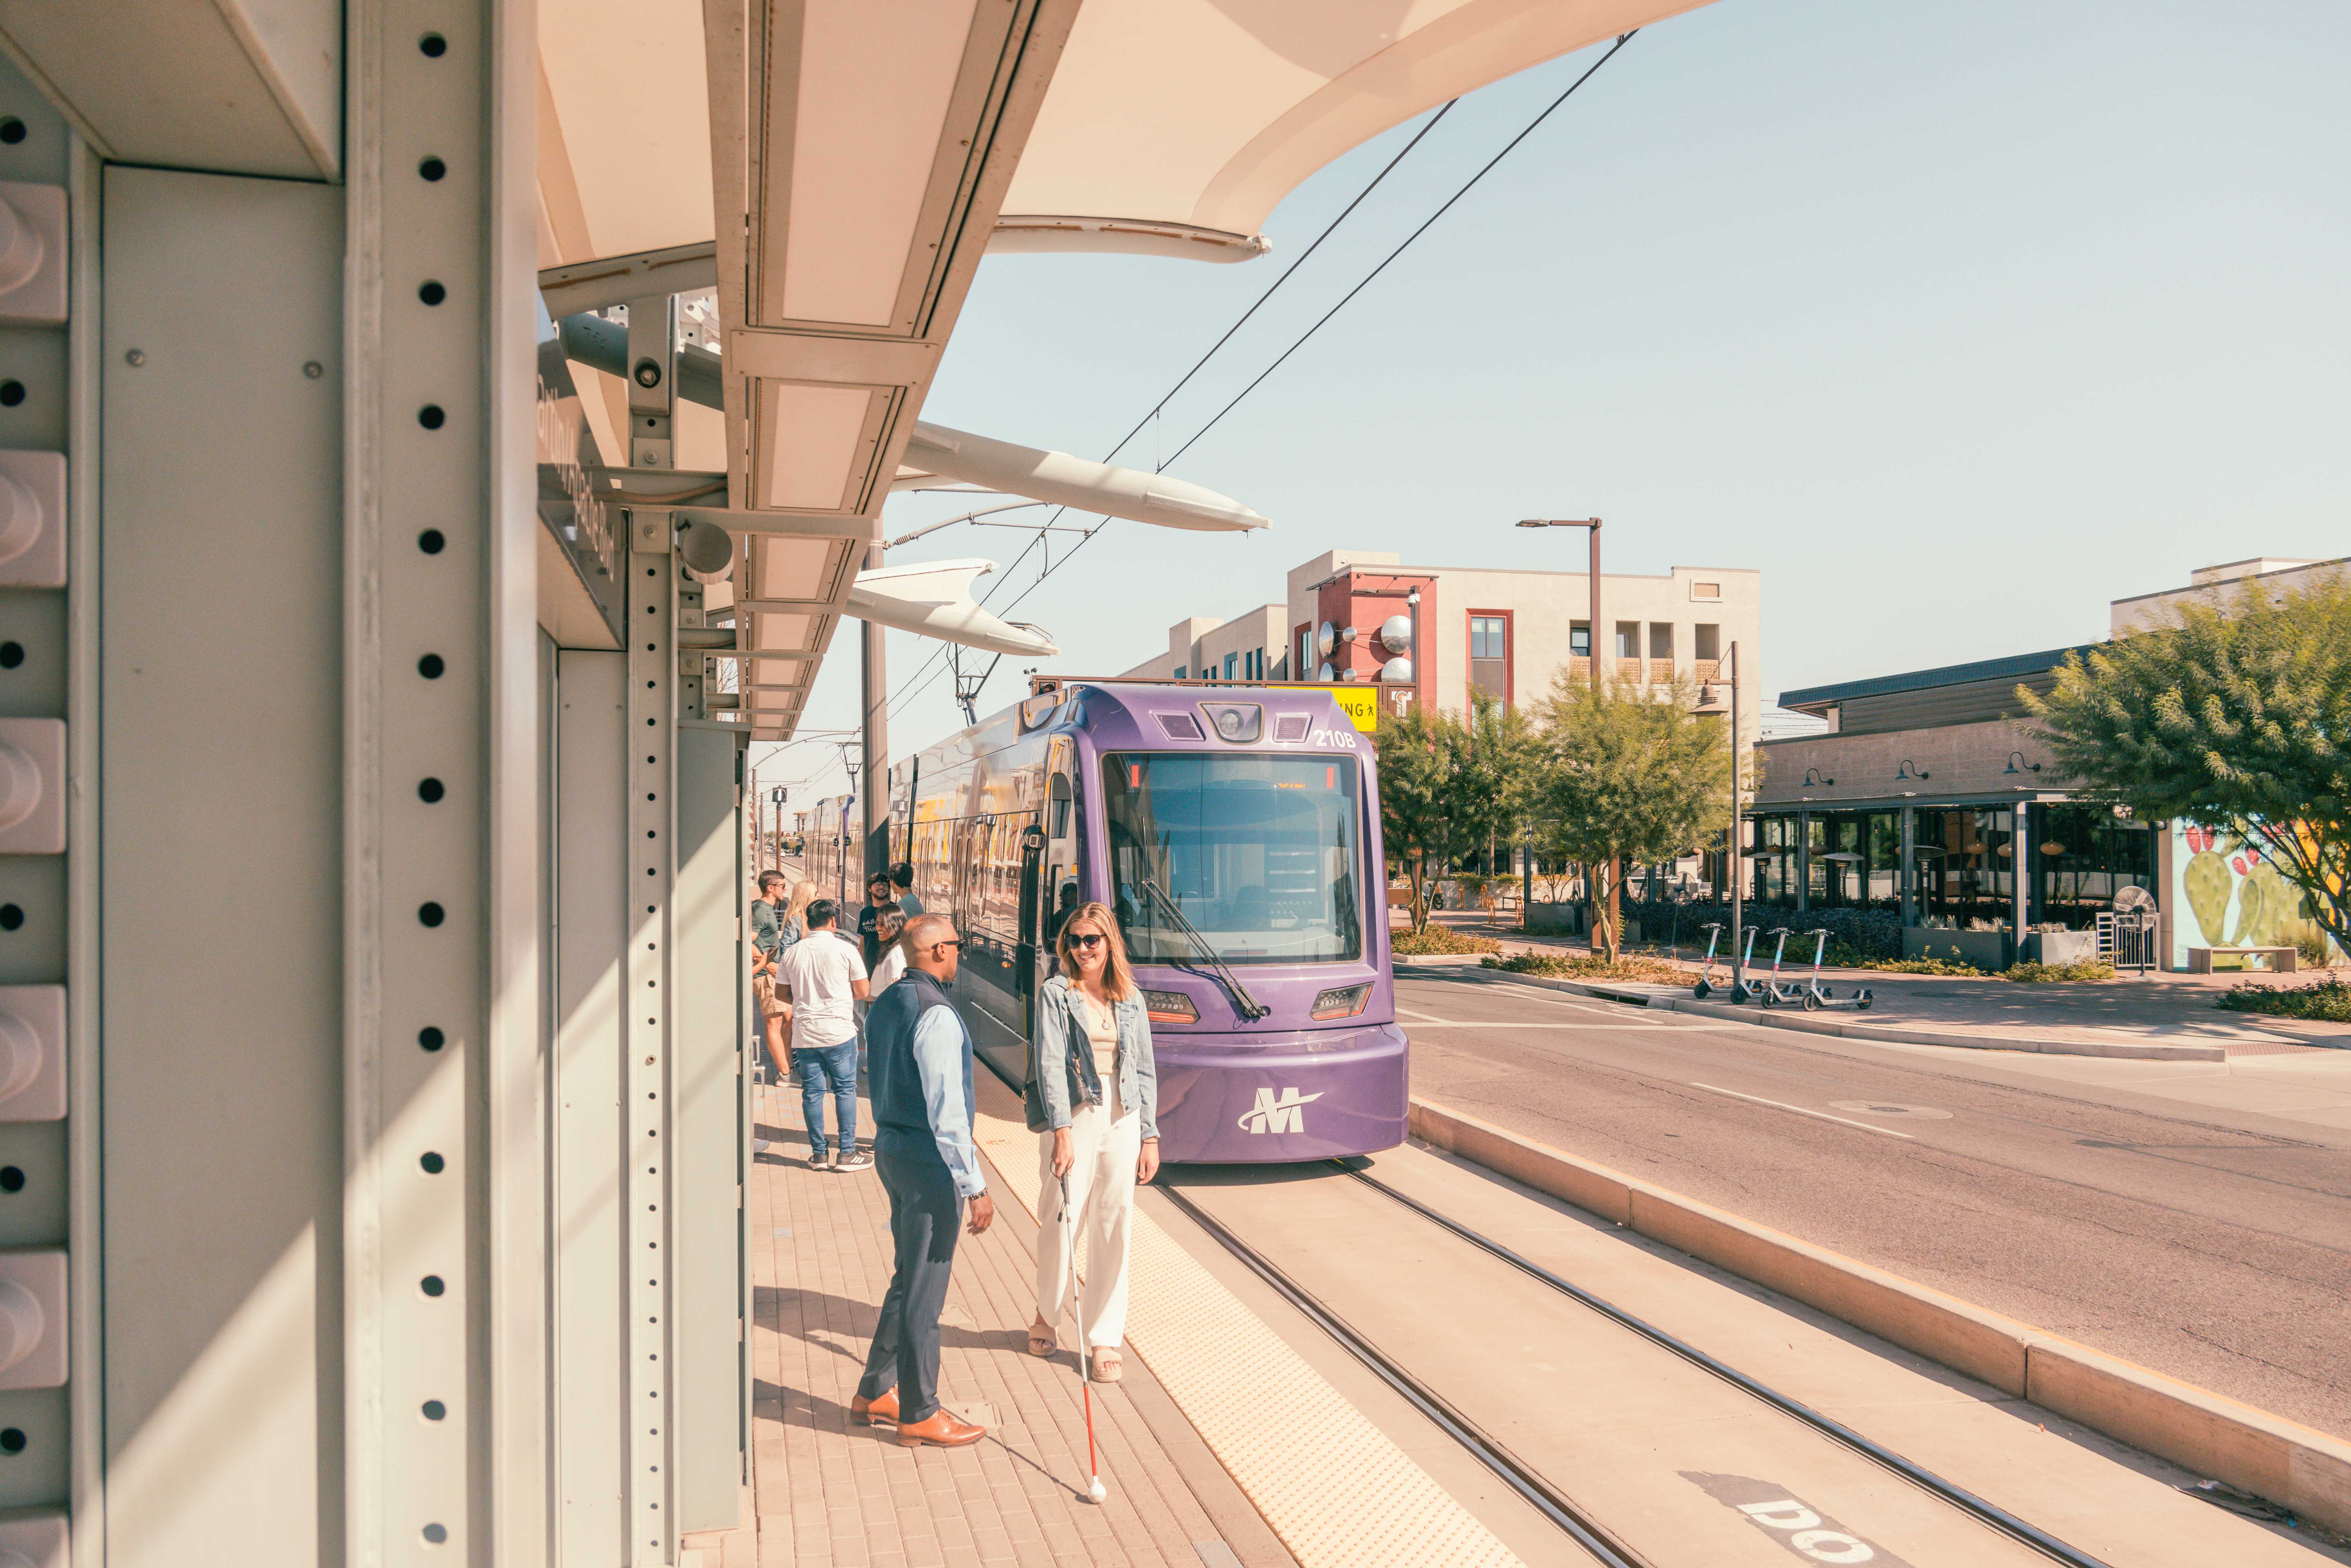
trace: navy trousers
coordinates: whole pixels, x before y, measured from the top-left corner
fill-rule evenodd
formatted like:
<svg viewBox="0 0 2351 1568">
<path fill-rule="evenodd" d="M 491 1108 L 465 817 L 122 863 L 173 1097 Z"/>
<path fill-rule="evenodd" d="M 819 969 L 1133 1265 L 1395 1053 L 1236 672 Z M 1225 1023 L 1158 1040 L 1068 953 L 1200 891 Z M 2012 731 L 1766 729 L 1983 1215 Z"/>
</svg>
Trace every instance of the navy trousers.
<svg viewBox="0 0 2351 1568">
<path fill-rule="evenodd" d="M 875 1141 L 876 1167 L 890 1201 L 894 1258 L 893 1274 L 883 1301 L 858 1395 L 868 1401 L 894 1387 L 899 1391 L 900 1421 L 910 1425 L 928 1419 L 938 1409 L 939 1315 L 946 1300 L 964 1206 L 933 1139 L 884 1131 Z"/>
</svg>

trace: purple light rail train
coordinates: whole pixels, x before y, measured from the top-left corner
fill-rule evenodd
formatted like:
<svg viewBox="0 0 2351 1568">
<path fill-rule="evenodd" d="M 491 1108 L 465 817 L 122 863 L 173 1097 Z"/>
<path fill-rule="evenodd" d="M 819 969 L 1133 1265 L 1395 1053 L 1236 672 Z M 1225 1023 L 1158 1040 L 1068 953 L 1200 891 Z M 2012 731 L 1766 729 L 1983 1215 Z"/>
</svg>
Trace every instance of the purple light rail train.
<svg viewBox="0 0 2351 1568">
<path fill-rule="evenodd" d="M 965 941 L 956 991 L 982 1056 L 1003 1079 L 1022 1086 L 1030 1073 L 1029 1028 L 1067 910 L 1097 899 L 1116 912 L 1153 1020 L 1163 1159 L 1182 1162 L 1283 1162 L 1359 1155 L 1397 1146 L 1406 1137 L 1407 1040 L 1395 1022 L 1384 862 L 1372 746 L 1326 692 L 1308 687 L 1155 685 L 1079 681 L 1036 695 L 903 762 L 890 773 L 893 858 L 911 861 L 924 908 L 953 916 Z"/>
</svg>

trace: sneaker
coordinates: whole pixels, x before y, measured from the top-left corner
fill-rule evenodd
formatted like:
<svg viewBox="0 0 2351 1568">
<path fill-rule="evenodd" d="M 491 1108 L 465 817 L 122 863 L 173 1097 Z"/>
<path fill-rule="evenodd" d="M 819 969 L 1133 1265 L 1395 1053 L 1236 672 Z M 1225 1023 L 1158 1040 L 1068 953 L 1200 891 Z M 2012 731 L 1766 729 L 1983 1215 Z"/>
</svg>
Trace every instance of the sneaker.
<svg viewBox="0 0 2351 1568">
<path fill-rule="evenodd" d="M 872 1155 L 862 1150 L 852 1150 L 837 1159 L 834 1168 L 839 1171 L 861 1171 L 871 1167 L 873 1164 Z"/>
<path fill-rule="evenodd" d="M 769 1140 L 756 1137 L 751 1140 L 750 1145 L 752 1150 L 755 1154 L 766 1152 L 771 1145 Z"/>
<path fill-rule="evenodd" d="M 815 1151 L 808 1158 L 809 1168 L 815 1170 L 825 1170 L 831 1168 L 831 1157 L 825 1151 Z"/>
</svg>

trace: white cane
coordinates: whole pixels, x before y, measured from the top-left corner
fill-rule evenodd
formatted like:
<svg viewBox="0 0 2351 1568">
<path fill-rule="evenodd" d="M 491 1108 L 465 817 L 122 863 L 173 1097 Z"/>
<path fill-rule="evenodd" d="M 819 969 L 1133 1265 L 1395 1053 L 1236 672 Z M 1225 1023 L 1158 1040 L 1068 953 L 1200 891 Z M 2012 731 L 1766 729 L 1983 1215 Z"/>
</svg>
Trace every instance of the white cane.
<svg viewBox="0 0 2351 1568">
<path fill-rule="evenodd" d="M 1075 1218 L 1071 1207 L 1065 1173 L 1059 1177 L 1061 1200 L 1060 1204 L 1067 1259 L 1067 1287 L 1071 1310 L 1077 1323 L 1080 1353 L 1079 1369 L 1083 1396 L 1089 1450 L 1090 1486 L 1087 1493 L 1091 1501 L 1098 1505 L 1106 1500 L 1106 1488 L 1100 1478 L 1091 1398 L 1090 1350 L 1086 1336 L 1083 1308 L 1079 1297 L 1075 1261 Z"/>
</svg>

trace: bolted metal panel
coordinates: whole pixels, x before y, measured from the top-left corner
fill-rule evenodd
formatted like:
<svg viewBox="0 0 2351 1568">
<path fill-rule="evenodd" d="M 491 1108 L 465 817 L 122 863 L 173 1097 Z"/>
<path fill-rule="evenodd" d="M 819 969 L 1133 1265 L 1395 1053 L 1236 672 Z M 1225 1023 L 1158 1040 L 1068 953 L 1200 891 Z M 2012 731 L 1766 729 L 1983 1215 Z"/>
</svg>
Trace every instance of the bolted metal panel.
<svg viewBox="0 0 2351 1568">
<path fill-rule="evenodd" d="M 623 1092 L 629 915 L 632 896 L 631 844 L 619 827 L 629 819 L 628 656 L 619 653 L 565 651 L 557 654 L 555 761 L 555 1022 L 551 1115 L 552 1386 L 550 1410 L 554 1448 L 554 1562 L 615 1565 L 630 1560 L 626 1517 L 629 1352 L 626 1117 Z"/>
<path fill-rule="evenodd" d="M 514 306 L 528 277 L 528 248 L 517 246 L 517 182 L 529 183 L 529 133 L 514 131 L 517 90 L 528 120 L 530 6 L 369 0 L 348 7 L 346 455 L 342 662 L 345 1118 L 344 1530 L 352 1563 L 524 1563 L 545 1552 L 542 1196 L 537 928 L 535 675 L 528 398 L 532 320 Z"/>
<path fill-rule="evenodd" d="M 746 1091 L 742 998 L 748 968 L 741 952 L 742 834 L 737 758 L 743 737 L 716 726 L 688 724 L 676 737 L 677 883 L 672 924 L 674 968 L 673 1110 L 674 1301 L 678 1530 L 690 1531 L 736 1527 L 745 1474 L 741 1397 L 747 1339 L 741 1322 Z"/>
<path fill-rule="evenodd" d="M 104 852 L 96 938 L 111 961 L 95 977 L 107 1028 L 101 1065 L 105 1560 L 120 1568 L 310 1564 L 342 1553 L 334 1399 L 341 1386 L 342 1085 L 341 588 L 341 193 L 295 183 L 114 168 L 104 174 L 102 514 L 96 559 L 100 685 L 96 819 Z M 76 995 L 93 988 L 85 950 Z"/>
<path fill-rule="evenodd" d="M 627 628 L 628 936 L 622 1012 L 627 1044 L 623 1081 L 628 1351 L 626 1453 L 629 1563 L 651 1568 L 674 1560 L 679 1526 L 674 1505 L 676 1428 L 673 1366 L 676 1334 L 671 1306 L 676 1267 L 673 1218 L 676 1202 L 671 1044 L 674 933 L 670 917 L 674 886 L 676 691 L 674 560 L 666 551 L 672 522 L 669 511 L 647 508 L 632 514 L 632 549 L 625 554 Z"/>
</svg>

